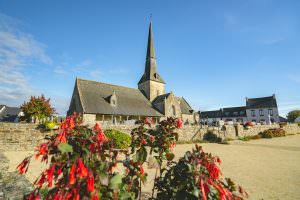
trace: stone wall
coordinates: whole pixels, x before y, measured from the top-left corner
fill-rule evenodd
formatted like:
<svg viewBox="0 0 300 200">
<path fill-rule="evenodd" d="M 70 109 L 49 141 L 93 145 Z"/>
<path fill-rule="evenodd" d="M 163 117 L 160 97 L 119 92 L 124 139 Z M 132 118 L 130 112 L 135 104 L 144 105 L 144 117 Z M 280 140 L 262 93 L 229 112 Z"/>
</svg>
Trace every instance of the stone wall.
<svg viewBox="0 0 300 200">
<path fill-rule="evenodd" d="M 0 125 L 0 152 L 3 151 L 19 151 L 34 150 L 38 144 L 42 143 L 44 141 L 44 137 L 51 132 L 42 133 L 40 130 L 36 129 L 37 125 L 33 124 L 11 123 L 5 123 L 1 122 Z"/>
<path fill-rule="evenodd" d="M 39 144 L 43 142 L 45 136 L 51 134 L 49 131 L 44 133 L 37 129 L 35 124 L 9 123 L 0 123 L 0 151 L 22 151 L 27 150 L 31 151 L 35 149 Z M 204 134 L 210 131 L 214 132 L 216 134 L 220 137 L 232 138 L 234 139 L 240 137 L 251 135 L 256 135 L 265 130 L 272 128 L 279 128 L 278 124 L 274 125 L 258 125 L 254 126 L 249 129 L 245 129 L 240 125 L 236 126 L 230 125 L 226 125 L 226 130 L 218 127 L 202 127 L 199 125 L 185 125 L 180 129 L 177 130 L 179 136 L 179 140 L 182 141 L 201 140 Z M 101 125 L 104 130 L 109 128 L 119 130 L 126 133 L 130 134 L 131 130 L 138 126 L 134 125 L 122 125 L 102 124 Z M 283 127 L 287 134 L 295 134 L 300 133 L 300 127 L 295 124 L 289 124 Z"/>
</svg>

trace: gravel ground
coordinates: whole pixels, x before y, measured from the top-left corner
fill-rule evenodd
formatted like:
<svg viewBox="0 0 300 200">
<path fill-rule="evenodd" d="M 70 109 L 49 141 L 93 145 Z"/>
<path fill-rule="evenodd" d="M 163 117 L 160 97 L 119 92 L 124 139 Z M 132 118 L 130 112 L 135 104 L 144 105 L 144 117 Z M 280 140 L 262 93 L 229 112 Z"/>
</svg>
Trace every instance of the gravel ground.
<svg viewBox="0 0 300 200">
<path fill-rule="evenodd" d="M 201 144 L 205 152 L 210 152 L 215 155 L 219 156 L 222 161 L 221 168 L 225 177 L 229 177 L 242 186 L 247 190 L 251 199 L 255 200 L 262 199 L 266 200 L 273 199 L 295 200 L 300 198 L 300 134 L 286 137 L 269 139 L 252 140 L 247 142 L 239 141 L 232 141 L 230 145 L 212 144 L 205 143 Z M 4 154 L 9 160 L 9 171 L 14 171 L 16 166 L 24 157 L 33 152 L 4 152 Z M 29 170 L 26 176 L 29 181 L 33 182 L 45 166 L 41 164 L 33 159 Z M 177 159 L 184 154 L 187 150 L 191 150 L 194 144 L 182 144 L 177 146 L 174 150 Z M 149 173 L 148 181 L 147 185 L 143 187 L 143 191 L 150 192 L 153 184 L 154 170 L 147 170 Z"/>
</svg>

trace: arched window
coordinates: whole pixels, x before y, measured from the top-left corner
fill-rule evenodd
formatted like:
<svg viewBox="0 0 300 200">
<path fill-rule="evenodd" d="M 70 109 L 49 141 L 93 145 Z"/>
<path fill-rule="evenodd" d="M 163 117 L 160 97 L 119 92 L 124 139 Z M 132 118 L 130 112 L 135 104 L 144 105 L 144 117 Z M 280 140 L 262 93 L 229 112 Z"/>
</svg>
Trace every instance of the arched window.
<svg viewBox="0 0 300 200">
<path fill-rule="evenodd" d="M 176 116 L 176 109 L 174 105 L 172 105 L 172 110 L 173 116 Z"/>
</svg>

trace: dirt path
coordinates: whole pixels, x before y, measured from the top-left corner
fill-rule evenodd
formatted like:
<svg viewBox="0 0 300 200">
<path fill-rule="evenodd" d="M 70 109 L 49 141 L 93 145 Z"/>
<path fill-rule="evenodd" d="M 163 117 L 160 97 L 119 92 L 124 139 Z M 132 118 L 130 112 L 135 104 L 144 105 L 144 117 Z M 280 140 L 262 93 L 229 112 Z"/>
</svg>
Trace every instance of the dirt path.
<svg viewBox="0 0 300 200">
<path fill-rule="evenodd" d="M 220 157 L 222 161 L 222 165 L 221 166 L 224 176 L 232 178 L 237 183 L 243 186 L 250 193 L 250 199 L 256 200 L 261 199 L 267 200 L 272 199 L 278 199 L 292 200 L 299 199 L 300 195 L 300 135 L 294 135 L 292 136 L 278 138 L 254 140 L 246 142 L 238 141 L 233 141 L 231 145 L 209 144 L 205 143 L 201 144 L 206 152 L 209 152 Z M 13 171 L 18 163 L 27 155 L 32 152 L 4 152 L 4 155 L 10 160 L 9 171 Z M 33 161 L 31 166 L 26 177 L 32 182 L 43 169 L 37 161 Z M 194 145 L 192 144 L 184 144 L 182 145 L 178 145 L 174 150 L 177 159 L 184 154 L 187 150 L 191 150 Z M 144 186 L 143 191 L 150 192 L 153 184 L 154 170 L 148 170 L 149 174 L 148 180 L 148 184 Z"/>
</svg>

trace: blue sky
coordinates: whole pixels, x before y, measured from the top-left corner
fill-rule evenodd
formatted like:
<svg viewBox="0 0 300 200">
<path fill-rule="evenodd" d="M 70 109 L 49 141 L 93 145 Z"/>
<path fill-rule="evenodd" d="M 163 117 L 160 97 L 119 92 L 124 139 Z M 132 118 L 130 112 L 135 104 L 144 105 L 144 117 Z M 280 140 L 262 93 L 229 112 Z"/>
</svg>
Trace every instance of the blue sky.
<svg viewBox="0 0 300 200">
<path fill-rule="evenodd" d="M 38 95 L 42 93 L 51 98 L 54 105 L 60 114 L 64 114 L 68 107 L 76 77 L 127 86 L 136 88 L 138 80 L 143 75 L 150 13 L 153 17 L 153 30 L 158 67 L 159 72 L 167 84 L 166 89 L 186 98 L 195 110 L 208 110 L 228 106 L 239 106 L 245 104 L 245 97 L 258 97 L 276 94 L 280 112 L 283 116 L 292 109 L 300 109 L 300 1 L 278 0 L 230 0 L 150 1 L 141 0 L 115 1 L 31 1 L 8 1 L 0 0 L 0 82 L 0 104 L 18 106 L 31 95 Z"/>
</svg>

